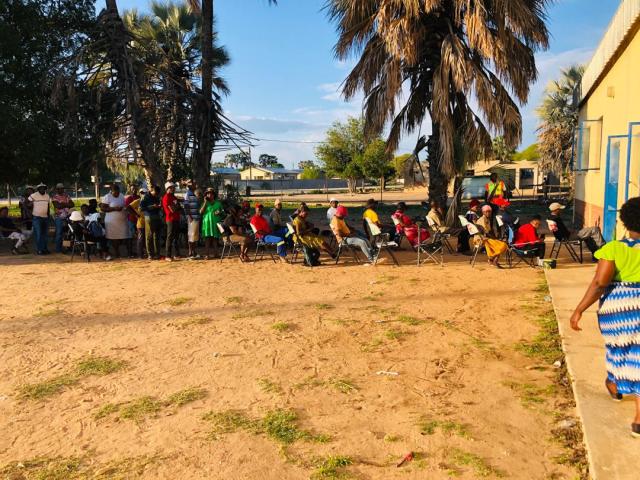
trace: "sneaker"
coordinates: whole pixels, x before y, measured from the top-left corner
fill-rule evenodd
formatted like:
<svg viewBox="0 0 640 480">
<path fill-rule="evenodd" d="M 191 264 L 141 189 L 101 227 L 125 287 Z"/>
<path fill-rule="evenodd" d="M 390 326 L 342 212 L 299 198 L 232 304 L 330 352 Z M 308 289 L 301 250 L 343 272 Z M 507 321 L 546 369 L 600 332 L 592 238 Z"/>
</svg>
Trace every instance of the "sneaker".
<svg viewBox="0 0 640 480">
<path fill-rule="evenodd" d="M 164 260 L 168 262 L 172 262 L 174 261 L 173 258 L 169 257 L 165 257 Z"/>
<path fill-rule="evenodd" d="M 104 260 L 107 261 L 111 261 L 114 259 L 109 255 L 107 255 Z"/>
</svg>

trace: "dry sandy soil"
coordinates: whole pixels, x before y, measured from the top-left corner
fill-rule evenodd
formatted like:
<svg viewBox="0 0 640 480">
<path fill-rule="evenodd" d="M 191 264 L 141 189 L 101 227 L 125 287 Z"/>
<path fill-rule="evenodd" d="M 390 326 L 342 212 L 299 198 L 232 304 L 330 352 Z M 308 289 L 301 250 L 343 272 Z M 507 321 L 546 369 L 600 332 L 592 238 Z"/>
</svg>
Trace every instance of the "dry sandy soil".
<svg viewBox="0 0 640 480">
<path fill-rule="evenodd" d="M 318 478 L 392 479 L 496 478 L 536 479 L 577 478 L 577 470 L 559 462 L 568 452 L 550 438 L 558 421 L 572 415 L 571 400 L 553 388 L 556 374 L 548 362 L 526 356 L 514 347 L 537 336 L 536 310 L 548 309 L 536 289 L 544 277 L 528 267 L 494 272 L 482 264 L 471 270 L 465 257 L 448 257 L 446 267 L 410 265 L 408 251 L 402 267 L 325 266 L 309 270 L 299 265 L 241 264 L 236 260 L 168 263 L 139 261 L 70 263 L 68 257 L 0 257 L 3 283 L 0 311 L 0 469 L 5 479 L 121 478 L 170 479 L 299 479 Z M 396 464 L 410 451 L 414 459 L 397 468 Z"/>
</svg>

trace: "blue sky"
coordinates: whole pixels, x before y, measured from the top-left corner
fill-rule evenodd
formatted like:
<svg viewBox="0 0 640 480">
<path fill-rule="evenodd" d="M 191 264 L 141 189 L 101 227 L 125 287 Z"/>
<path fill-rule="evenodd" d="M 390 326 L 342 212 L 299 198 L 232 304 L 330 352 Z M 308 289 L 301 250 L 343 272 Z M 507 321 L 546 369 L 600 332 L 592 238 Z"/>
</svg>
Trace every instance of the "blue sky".
<svg viewBox="0 0 640 480">
<path fill-rule="evenodd" d="M 268 6 L 267 0 L 215 0 L 216 15 L 220 41 L 229 51 L 232 61 L 223 73 L 231 88 L 231 95 L 223 101 L 225 109 L 235 121 L 253 132 L 258 138 L 307 142 L 322 141 L 326 129 L 331 123 L 360 113 L 360 101 L 345 103 L 339 98 L 338 87 L 347 74 L 349 65 L 335 61 L 333 49 L 336 38 L 335 30 L 322 10 L 326 0 L 279 0 L 277 8 Z M 549 11 L 549 26 L 552 36 L 550 50 L 536 55 L 540 79 L 532 88 L 529 103 L 522 108 L 523 122 L 523 147 L 535 141 L 536 118 L 534 111 L 548 82 L 557 77 L 561 69 L 576 63 L 584 63 L 588 61 L 619 4 L 620 0 L 557 0 Z M 261 153 L 276 154 L 287 167 L 295 166 L 299 160 L 314 159 L 314 145 L 262 141 L 252 152 L 254 159 Z M 131 8 L 146 9 L 148 0 L 118 0 L 120 11 Z M 404 138 L 398 153 L 410 151 L 415 141 L 415 136 Z M 423 133 L 429 133 L 428 121 L 425 121 Z"/>
</svg>

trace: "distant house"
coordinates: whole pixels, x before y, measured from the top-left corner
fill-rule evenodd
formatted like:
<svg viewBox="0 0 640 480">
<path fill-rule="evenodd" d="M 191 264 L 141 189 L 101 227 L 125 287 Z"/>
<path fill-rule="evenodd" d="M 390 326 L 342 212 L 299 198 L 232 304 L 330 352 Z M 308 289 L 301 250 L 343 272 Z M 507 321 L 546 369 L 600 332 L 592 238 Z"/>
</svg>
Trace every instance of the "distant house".
<svg viewBox="0 0 640 480">
<path fill-rule="evenodd" d="M 253 166 L 240 171 L 240 178 L 243 180 L 294 180 L 299 179 L 303 171 L 304 170 L 294 169 L 274 168 L 268 167 Z"/>
<path fill-rule="evenodd" d="M 538 186 L 542 184 L 544 180 L 544 175 L 536 160 L 525 160 L 503 163 L 496 160 L 486 160 L 475 163 L 473 167 L 465 172 L 465 177 L 480 177 L 484 176 L 488 177 L 493 172 L 497 173 L 507 186 L 516 196 L 523 195 L 530 195 L 534 193 Z M 450 193 L 453 194 L 453 180 L 449 188 Z"/>
<path fill-rule="evenodd" d="M 219 167 L 221 168 L 211 168 L 211 177 L 217 177 L 221 178 L 223 182 L 238 182 L 241 178 L 241 171 L 233 168 Z"/>
</svg>

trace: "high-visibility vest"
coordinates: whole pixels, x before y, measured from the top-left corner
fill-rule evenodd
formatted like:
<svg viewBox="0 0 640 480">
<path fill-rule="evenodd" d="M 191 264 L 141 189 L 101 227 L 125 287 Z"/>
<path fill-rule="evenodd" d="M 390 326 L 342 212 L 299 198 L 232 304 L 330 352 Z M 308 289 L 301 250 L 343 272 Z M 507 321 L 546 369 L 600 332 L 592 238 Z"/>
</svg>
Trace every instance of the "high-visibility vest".
<svg viewBox="0 0 640 480">
<path fill-rule="evenodd" d="M 498 181 L 496 185 L 496 183 L 489 181 L 485 186 L 486 192 L 489 197 L 504 197 L 504 181 Z M 495 187 L 495 192 L 494 190 Z"/>
</svg>

